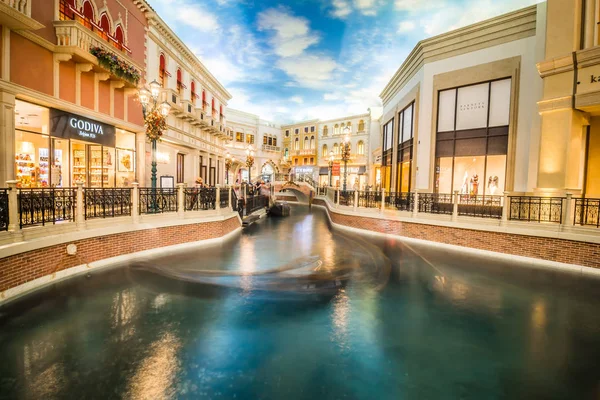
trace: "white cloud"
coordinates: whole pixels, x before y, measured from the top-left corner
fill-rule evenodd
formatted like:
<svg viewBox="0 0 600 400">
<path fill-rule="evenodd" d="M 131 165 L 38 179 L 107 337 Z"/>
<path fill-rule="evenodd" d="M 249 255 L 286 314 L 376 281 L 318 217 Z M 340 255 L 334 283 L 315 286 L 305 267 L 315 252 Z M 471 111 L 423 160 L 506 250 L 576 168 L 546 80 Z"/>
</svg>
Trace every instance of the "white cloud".
<svg viewBox="0 0 600 400">
<path fill-rule="evenodd" d="M 330 81 L 338 64 L 332 58 L 324 56 L 305 55 L 301 57 L 282 58 L 278 61 L 277 66 L 291 77 L 301 86 L 312 88 L 322 88 Z"/>
<path fill-rule="evenodd" d="M 179 22 L 202 32 L 217 32 L 220 28 L 217 16 L 205 8 L 196 3 L 191 3 L 187 0 L 155 0 L 151 3 L 160 5 L 161 15 L 170 20 Z"/>
<path fill-rule="evenodd" d="M 323 100 L 328 101 L 340 100 L 342 96 L 336 93 L 325 93 L 323 96 Z"/>
<path fill-rule="evenodd" d="M 357 10 L 363 14 L 364 15 L 372 15 L 370 16 L 376 15 L 378 3 L 377 0 L 354 0 L 354 4 Z"/>
<path fill-rule="evenodd" d="M 281 57 L 291 57 L 300 55 L 309 47 L 320 42 L 320 36 L 310 30 L 308 21 L 304 18 L 292 15 L 283 8 L 277 9 L 269 9 L 259 14 L 258 19 L 258 30 L 275 31 L 270 42 L 275 53 Z"/>
<path fill-rule="evenodd" d="M 351 6 L 348 1 L 344 0 L 333 0 L 332 4 L 333 8 L 332 14 L 333 16 L 338 18 L 343 19 L 352 13 L 352 9 Z"/>
<path fill-rule="evenodd" d="M 414 22 L 410 21 L 403 21 L 401 22 L 400 23 L 397 32 L 400 33 L 404 33 L 409 32 L 415 29 L 416 28 L 416 24 Z"/>
<path fill-rule="evenodd" d="M 303 98 L 299 96 L 294 96 L 289 99 L 292 102 L 299 104 L 303 104 L 304 102 Z"/>
</svg>

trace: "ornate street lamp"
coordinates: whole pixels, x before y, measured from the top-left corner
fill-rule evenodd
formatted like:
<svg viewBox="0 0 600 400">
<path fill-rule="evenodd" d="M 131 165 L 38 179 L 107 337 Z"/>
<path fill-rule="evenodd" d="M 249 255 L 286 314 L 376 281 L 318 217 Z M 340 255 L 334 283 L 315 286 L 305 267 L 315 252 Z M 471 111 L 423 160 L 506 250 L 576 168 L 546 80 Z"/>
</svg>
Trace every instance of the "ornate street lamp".
<svg viewBox="0 0 600 400">
<path fill-rule="evenodd" d="M 343 191 L 346 192 L 347 186 L 347 165 L 350 158 L 350 129 L 351 128 L 347 127 L 343 129 L 344 137 L 343 141 L 341 157 L 344 162 L 344 174 L 343 187 Z"/>
<path fill-rule="evenodd" d="M 248 169 L 248 183 L 251 184 L 251 169 L 254 163 L 254 153 L 253 149 L 251 145 L 250 144 L 246 150 L 247 157 L 246 161 L 246 165 Z"/>
<path fill-rule="evenodd" d="M 228 186 L 229 184 L 229 171 L 232 165 L 235 160 L 228 152 L 226 155 L 225 163 L 226 171 L 226 182 Z"/>
<path fill-rule="evenodd" d="M 157 186 L 157 173 L 156 150 L 157 142 L 161 137 L 167 126 L 166 121 L 170 111 L 171 106 L 166 102 L 158 103 L 161 89 L 161 84 L 154 80 L 149 85 L 149 89 L 144 87 L 140 88 L 138 93 L 138 97 L 142 106 L 143 115 L 146 128 L 146 135 L 152 145 L 151 181 L 151 185 L 154 194 Z"/>
<path fill-rule="evenodd" d="M 330 151 L 329 156 L 329 160 L 328 164 L 329 168 L 329 186 L 332 187 L 332 170 L 334 162 L 334 155 L 333 151 Z"/>
</svg>

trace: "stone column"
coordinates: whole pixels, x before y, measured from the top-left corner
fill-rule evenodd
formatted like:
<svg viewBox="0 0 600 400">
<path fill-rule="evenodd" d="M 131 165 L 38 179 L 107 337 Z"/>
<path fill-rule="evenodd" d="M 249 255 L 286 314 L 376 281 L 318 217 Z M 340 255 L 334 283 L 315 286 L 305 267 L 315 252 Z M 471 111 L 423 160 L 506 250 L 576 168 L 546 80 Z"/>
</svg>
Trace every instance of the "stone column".
<svg viewBox="0 0 600 400">
<path fill-rule="evenodd" d="M 15 180 L 15 95 L 4 91 L 0 91 L 0 182 L 5 182 Z"/>
<path fill-rule="evenodd" d="M 139 221 L 139 183 L 137 182 L 133 182 L 132 185 L 133 186 L 132 193 L 132 212 L 131 210 L 133 223 L 138 223 Z"/>
<path fill-rule="evenodd" d="M 85 228 L 84 202 L 83 182 L 77 182 L 76 201 L 76 209 L 75 222 L 78 230 L 81 230 Z"/>
<path fill-rule="evenodd" d="M 9 216 L 8 231 L 13 232 L 20 229 L 20 225 L 18 205 L 18 197 L 17 180 L 11 180 L 6 182 L 8 189 L 9 187 L 8 198 L 8 206 Z"/>
<path fill-rule="evenodd" d="M 220 210 L 220 185 L 216 185 L 215 188 L 216 191 L 215 210 Z"/>
<path fill-rule="evenodd" d="M 381 212 L 383 213 L 385 210 L 385 188 L 382 188 L 381 191 Z"/>
<path fill-rule="evenodd" d="M 504 190 L 503 194 L 502 215 L 501 220 L 501 224 L 502 226 L 506 226 L 508 222 L 508 220 L 510 209 L 510 201 L 509 196 L 508 198 L 509 192 Z"/>
<path fill-rule="evenodd" d="M 459 191 L 457 190 L 454 191 L 453 202 L 453 208 L 452 221 L 457 221 L 458 217 L 458 211 L 459 195 Z"/>
<path fill-rule="evenodd" d="M 184 190 L 185 184 L 183 183 L 178 183 L 177 186 L 177 213 L 180 218 L 184 218 L 185 204 L 185 195 Z"/>
<path fill-rule="evenodd" d="M 584 48 L 586 49 L 594 46 L 594 40 L 596 25 L 596 0 L 585 0 L 585 10 L 586 20 L 581 22 L 585 25 L 585 29 Z"/>
<path fill-rule="evenodd" d="M 419 207 L 419 196 L 418 189 L 414 189 L 413 209 L 412 216 L 413 218 L 417 218 L 418 217 Z"/>
<path fill-rule="evenodd" d="M 566 193 L 566 199 L 564 200 L 562 212 L 562 220 L 561 224 L 563 228 L 566 227 L 572 226 L 573 222 L 572 217 L 573 219 L 573 202 L 572 193 Z"/>
</svg>

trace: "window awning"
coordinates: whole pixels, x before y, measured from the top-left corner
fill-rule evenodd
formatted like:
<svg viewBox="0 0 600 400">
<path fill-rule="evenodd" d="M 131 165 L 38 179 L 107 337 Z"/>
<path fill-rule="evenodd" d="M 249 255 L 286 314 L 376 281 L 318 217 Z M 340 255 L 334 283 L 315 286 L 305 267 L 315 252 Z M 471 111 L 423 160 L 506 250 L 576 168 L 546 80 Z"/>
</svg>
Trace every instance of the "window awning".
<svg viewBox="0 0 600 400">
<path fill-rule="evenodd" d="M 320 175 L 328 175 L 329 173 L 329 168 L 327 167 L 320 167 L 319 174 Z"/>
</svg>

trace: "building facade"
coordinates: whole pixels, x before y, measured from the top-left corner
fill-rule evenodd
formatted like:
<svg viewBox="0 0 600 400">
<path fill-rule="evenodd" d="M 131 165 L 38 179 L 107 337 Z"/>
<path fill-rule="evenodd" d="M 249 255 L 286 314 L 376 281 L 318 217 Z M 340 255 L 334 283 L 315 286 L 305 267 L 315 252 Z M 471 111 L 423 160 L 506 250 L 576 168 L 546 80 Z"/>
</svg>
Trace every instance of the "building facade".
<svg viewBox="0 0 600 400">
<path fill-rule="evenodd" d="M 148 21 L 146 82 L 157 81 L 162 87 L 160 102 L 166 101 L 170 104 L 171 110 L 168 120 L 168 128 L 163 134 L 161 142 L 157 145 L 157 174 L 160 182 L 185 183 L 193 186 L 199 177 L 204 183 L 212 186 L 225 184 L 225 145 L 229 138 L 229 131 L 226 125 L 226 108 L 231 96 L 194 54 L 175 34 L 155 12 L 149 10 L 146 14 Z M 150 185 L 151 149 L 146 140 L 138 145 L 144 148 L 145 185 Z"/>
<path fill-rule="evenodd" d="M 80 183 L 92 187 L 126 186 L 138 179 L 140 154 L 136 148 L 136 138 L 144 137 L 143 117 L 140 105 L 136 102 L 137 88 L 145 68 L 146 4 L 142 1 L 55 0 L 41 1 L 26 0 L 18 2 L 0 2 L 1 45 L 0 100 L 2 104 L 0 136 L 1 149 L 0 178 L 3 182 L 15 179 L 21 188 L 68 187 Z M 110 62 L 116 58 L 118 63 Z"/>
<path fill-rule="evenodd" d="M 314 180 L 318 180 L 318 168 L 317 164 L 318 150 L 318 120 L 310 120 L 282 126 L 284 144 L 283 153 L 284 160 L 288 163 L 289 169 L 292 174 L 297 177 L 309 177 Z"/>
<path fill-rule="evenodd" d="M 429 192 L 480 195 L 500 195 L 505 191 L 521 193 L 533 191 L 536 186 L 536 173 L 538 160 L 540 118 L 537 112 L 537 101 L 542 96 L 542 81 L 536 70 L 536 63 L 543 58 L 546 40 L 546 4 L 542 3 L 419 42 L 382 92 L 384 109 L 381 121 L 381 183 L 388 192 L 408 192 L 416 189 Z"/>
<path fill-rule="evenodd" d="M 343 177 L 346 172 L 347 188 L 363 189 L 370 184 L 369 175 L 370 134 L 371 120 L 370 113 L 319 122 L 319 147 L 318 151 L 319 179 L 319 185 L 330 185 L 340 188 L 343 184 Z M 350 157 L 347 163 L 348 171 L 344 170 L 344 163 L 342 159 L 342 151 L 346 133 L 349 137 Z M 332 155 L 335 167 L 329 170 L 329 162 Z"/>
</svg>

